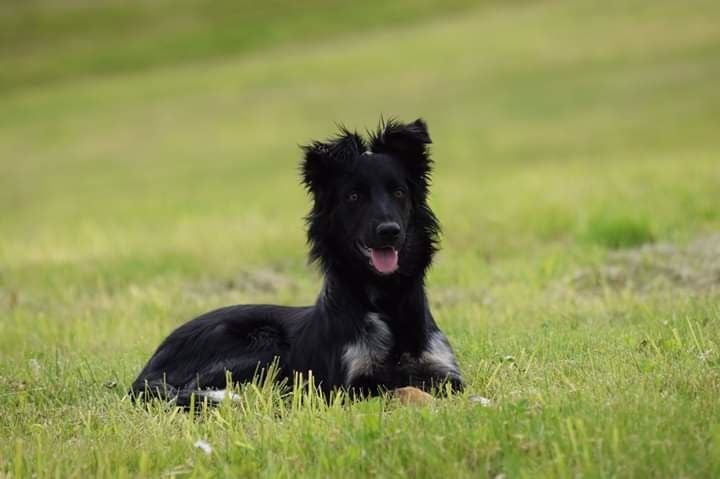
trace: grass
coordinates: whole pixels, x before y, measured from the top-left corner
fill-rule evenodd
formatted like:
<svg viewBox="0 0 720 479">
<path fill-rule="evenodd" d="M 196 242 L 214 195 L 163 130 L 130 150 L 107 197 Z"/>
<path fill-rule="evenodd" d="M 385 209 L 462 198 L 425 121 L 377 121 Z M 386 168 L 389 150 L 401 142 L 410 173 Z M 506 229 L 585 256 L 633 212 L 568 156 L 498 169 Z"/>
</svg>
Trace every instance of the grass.
<svg viewBox="0 0 720 479">
<path fill-rule="evenodd" d="M 466 9 L 468 0 L 454 0 L 442 2 L 435 0 L 410 1 L 404 0 L 357 2 L 343 1 L 311 0 L 300 3 L 275 0 L 260 4 L 250 1 L 209 0 L 151 1 L 146 0 L 86 2 L 61 2 L 9 0 L 0 6 L 0 89 L 12 89 L 87 76 L 139 70 L 245 52 L 272 45 L 290 42 L 299 37 L 309 40 L 327 39 L 350 31 L 375 29 L 402 21 L 406 23 L 423 19 L 442 9 L 446 13 Z"/>
<path fill-rule="evenodd" d="M 585 238 L 589 241 L 610 248 L 620 248 L 636 246 L 652 242 L 654 238 L 648 218 L 634 218 L 623 216 L 609 217 L 601 215 L 591 219 L 588 224 L 585 234 Z"/>
<path fill-rule="evenodd" d="M 185 24 L 193 4 L 183 1 L 164 21 L 173 27 L 158 31 L 129 20 L 125 35 L 149 38 L 148 51 L 106 39 L 111 22 L 99 8 L 72 3 L 101 27 L 86 31 L 96 50 L 130 58 L 107 70 L 76 66 L 96 61 L 95 52 L 62 66 L 77 29 L 61 27 L 53 6 L 33 3 L 41 30 L 14 28 L 11 46 L 33 50 L 25 69 L 1 69 L 5 88 L 0 94 L 0 425 L 0 477 L 410 476 L 415 477 L 714 477 L 720 475 L 720 357 L 718 159 L 720 11 L 716 3 L 667 1 L 488 3 L 458 12 L 420 14 L 409 22 L 378 9 L 357 13 L 374 19 L 332 32 L 312 33 L 326 20 L 318 13 L 278 19 L 279 3 L 257 22 L 283 23 L 290 34 L 271 40 L 236 40 L 186 57 L 163 49 L 161 39 L 214 38 L 211 27 Z M 302 217 L 309 203 L 297 181 L 298 143 L 330 134 L 337 120 L 359 129 L 376 124 L 380 114 L 427 118 L 434 140 L 435 173 L 432 203 L 444 226 L 443 249 L 427 281 L 435 316 L 452 341 L 469 384 L 467 393 L 421 408 L 404 407 L 387 398 L 324 405 L 298 390 L 287 398 L 263 383 L 244 388 L 242 405 L 227 405 L 194 417 L 161 407 L 137 408 L 122 398 L 127 387 L 159 341 L 180 322 L 217 306 L 246 302 L 310 303 L 321 281 L 306 264 Z M 135 1 L 127 17 L 160 15 L 160 8 Z M 478 395 L 492 399 L 490 408 L 471 400 Z M 211 445 L 209 454 L 194 446 L 199 439 Z M 26 60 L 4 55 L 5 66 Z"/>
</svg>

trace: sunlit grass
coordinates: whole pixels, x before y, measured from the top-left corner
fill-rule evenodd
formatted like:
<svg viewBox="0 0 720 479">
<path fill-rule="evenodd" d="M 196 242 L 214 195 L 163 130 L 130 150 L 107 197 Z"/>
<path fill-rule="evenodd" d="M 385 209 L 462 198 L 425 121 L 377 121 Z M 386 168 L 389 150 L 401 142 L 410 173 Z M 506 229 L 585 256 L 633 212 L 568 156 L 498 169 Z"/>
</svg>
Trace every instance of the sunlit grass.
<svg viewBox="0 0 720 479">
<path fill-rule="evenodd" d="M 654 235 L 650 224 L 648 218 L 634 218 L 623 216 L 619 216 L 611 217 L 607 215 L 599 215 L 589 220 L 584 235 L 585 240 L 613 249 L 636 246 L 653 241 Z"/>
<path fill-rule="evenodd" d="M 253 46 L 239 55 L 216 52 L 197 62 L 184 60 L 96 73 L 68 69 L 66 79 L 0 92 L 0 435 L 0 475 L 48 477 L 265 476 L 567 477 L 571 476 L 714 477 L 720 473 L 720 380 L 717 254 L 720 123 L 718 8 L 713 2 L 487 3 L 469 12 L 402 23 L 387 19 L 351 33 Z M 298 144 L 333 133 L 335 120 L 361 130 L 375 125 L 381 113 L 409 120 L 422 115 L 430 126 L 436 163 L 432 204 L 444 226 L 443 247 L 427 281 L 434 314 L 453 344 L 469 384 L 467 393 L 421 408 L 404 407 L 389 397 L 354 403 L 345 397 L 327 404 L 302 391 L 288 392 L 261 383 L 238 389 L 243 401 L 191 415 L 158 404 L 136 408 L 123 394 L 158 342 L 178 324 L 201 312 L 236 302 L 310 304 L 321 285 L 317 272 L 306 264 L 302 217 L 310 204 L 297 179 Z M 200 439 L 212 447 L 209 454 L 194 446 Z M 490 398 L 486 408 L 473 396 Z"/>
</svg>

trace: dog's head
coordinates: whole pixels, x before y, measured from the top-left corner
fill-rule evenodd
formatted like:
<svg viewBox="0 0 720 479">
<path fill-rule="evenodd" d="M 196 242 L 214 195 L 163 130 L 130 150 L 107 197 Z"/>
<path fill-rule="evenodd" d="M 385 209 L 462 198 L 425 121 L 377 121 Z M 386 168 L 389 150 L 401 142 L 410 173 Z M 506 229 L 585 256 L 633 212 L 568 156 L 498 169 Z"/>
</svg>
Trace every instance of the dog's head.
<svg viewBox="0 0 720 479">
<path fill-rule="evenodd" d="M 424 121 L 420 119 L 406 125 L 393 120 L 382 123 L 367 142 L 357 134 L 342 128 L 335 138 L 322 142 L 316 142 L 304 147 L 305 156 L 302 166 L 302 179 L 313 198 L 313 208 L 307 218 L 311 260 L 319 260 L 324 268 L 351 273 L 366 272 L 379 277 L 401 274 L 412 275 L 425 270 L 432 260 L 439 231 L 437 221 L 427 204 L 427 199 L 431 162 L 427 146 L 431 141 Z"/>
</svg>

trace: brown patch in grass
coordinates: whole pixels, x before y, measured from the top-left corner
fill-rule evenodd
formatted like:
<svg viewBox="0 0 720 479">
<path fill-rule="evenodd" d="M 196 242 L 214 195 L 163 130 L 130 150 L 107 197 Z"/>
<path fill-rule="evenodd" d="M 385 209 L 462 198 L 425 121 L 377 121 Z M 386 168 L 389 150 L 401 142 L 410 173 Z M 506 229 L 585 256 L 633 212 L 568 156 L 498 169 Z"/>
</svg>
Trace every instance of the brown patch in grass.
<svg viewBox="0 0 720 479">
<path fill-rule="evenodd" d="M 486 306 L 491 305 L 493 301 L 488 290 L 482 289 L 473 289 L 458 287 L 435 287 L 430 289 L 429 296 L 430 303 L 433 308 L 437 308 L 450 307 L 470 303 L 478 303 Z"/>
<path fill-rule="evenodd" d="M 563 286 L 582 293 L 593 293 L 604 289 L 619 290 L 629 290 L 642 294 L 676 289 L 696 293 L 704 293 L 720 290 L 720 233 L 699 238 L 686 245 L 677 245 L 670 243 L 647 244 L 636 248 L 627 249 L 610 254 L 606 264 L 581 270 L 563 280 Z"/>
<path fill-rule="evenodd" d="M 250 271 L 242 271 L 235 275 L 229 278 L 203 281 L 199 283 L 195 283 L 189 287 L 191 293 L 203 295 L 233 292 L 237 292 L 249 295 L 263 295 L 274 294 L 280 291 L 297 288 L 297 283 L 288 275 L 276 268 L 263 268 Z"/>
</svg>

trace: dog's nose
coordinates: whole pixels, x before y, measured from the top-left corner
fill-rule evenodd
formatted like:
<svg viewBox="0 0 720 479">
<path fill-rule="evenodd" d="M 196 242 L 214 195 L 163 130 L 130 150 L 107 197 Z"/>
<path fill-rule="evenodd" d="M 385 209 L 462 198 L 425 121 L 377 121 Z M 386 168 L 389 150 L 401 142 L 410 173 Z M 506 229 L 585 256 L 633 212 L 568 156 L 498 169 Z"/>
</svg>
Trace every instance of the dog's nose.
<svg viewBox="0 0 720 479">
<path fill-rule="evenodd" d="M 379 238 L 383 241 L 395 241 L 399 237 L 401 229 L 398 223 L 392 222 L 383 222 L 377 226 L 376 231 Z"/>
</svg>

